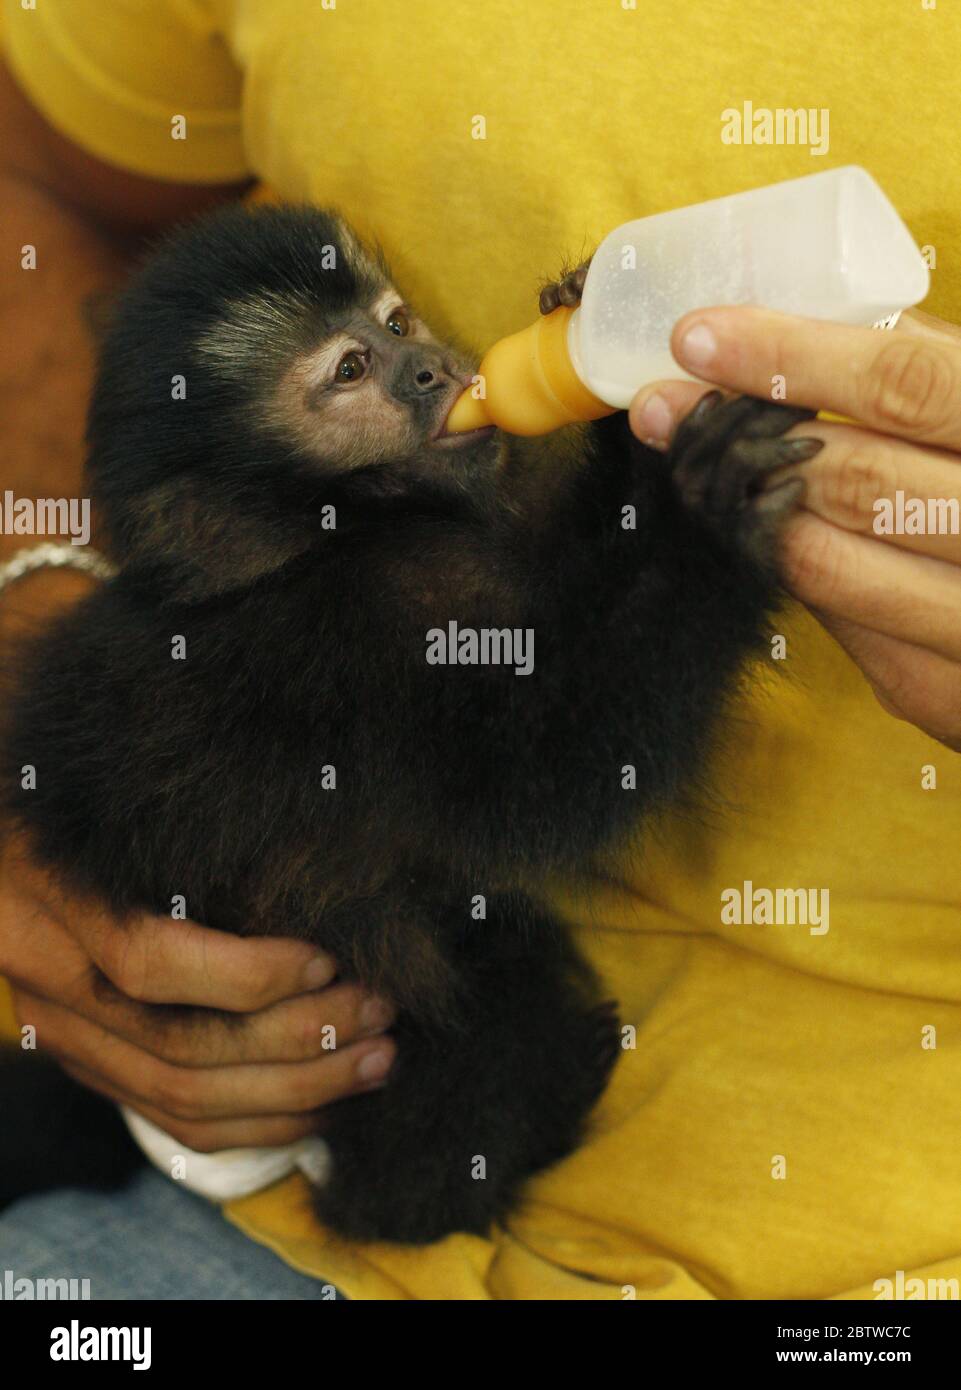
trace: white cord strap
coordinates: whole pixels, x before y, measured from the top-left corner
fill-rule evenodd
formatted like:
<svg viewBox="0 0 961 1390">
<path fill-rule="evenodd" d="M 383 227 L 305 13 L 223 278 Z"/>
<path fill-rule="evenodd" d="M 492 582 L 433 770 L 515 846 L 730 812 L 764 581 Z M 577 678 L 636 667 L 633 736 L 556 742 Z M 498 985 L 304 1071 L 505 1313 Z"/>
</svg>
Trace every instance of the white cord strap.
<svg viewBox="0 0 961 1390">
<path fill-rule="evenodd" d="M 7 561 L 0 565 L 0 592 L 16 580 L 38 569 L 50 567 L 64 567 L 78 569 L 104 580 L 114 577 L 118 572 L 117 567 L 99 552 L 89 547 L 78 547 L 71 544 L 44 543 L 17 552 Z"/>
</svg>

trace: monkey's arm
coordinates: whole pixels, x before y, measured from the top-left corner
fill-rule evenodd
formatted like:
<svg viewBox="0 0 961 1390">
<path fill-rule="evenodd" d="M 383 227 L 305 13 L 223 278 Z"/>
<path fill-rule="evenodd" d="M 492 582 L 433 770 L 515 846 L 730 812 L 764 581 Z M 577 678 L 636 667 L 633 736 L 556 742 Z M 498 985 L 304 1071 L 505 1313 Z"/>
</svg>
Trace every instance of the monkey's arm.
<svg viewBox="0 0 961 1390">
<path fill-rule="evenodd" d="M 465 583 L 452 588 L 446 616 L 434 605 L 436 622 L 522 629 L 533 641 L 533 671 L 526 676 L 509 667 L 446 667 L 424 672 L 420 737 L 436 744 L 449 735 L 457 750 L 452 759 L 438 758 L 438 805 L 449 809 L 444 833 L 468 859 L 477 845 L 506 873 L 583 864 L 595 850 L 627 834 L 641 818 L 696 783 L 706 764 L 717 720 L 748 654 L 759 649 L 779 596 L 771 559 L 780 522 L 796 503 L 801 483 L 768 492 L 765 482 L 772 470 L 805 457 L 797 442 L 779 438 L 805 414 L 745 398 L 718 405 L 709 401 L 682 431 L 667 459 L 632 440 L 623 416 L 598 423 L 583 470 L 567 480 L 559 500 L 517 539 L 517 552 L 494 566 L 499 576 L 516 561 L 525 567 L 510 604 L 489 603 L 481 590 L 471 607 Z"/>
</svg>

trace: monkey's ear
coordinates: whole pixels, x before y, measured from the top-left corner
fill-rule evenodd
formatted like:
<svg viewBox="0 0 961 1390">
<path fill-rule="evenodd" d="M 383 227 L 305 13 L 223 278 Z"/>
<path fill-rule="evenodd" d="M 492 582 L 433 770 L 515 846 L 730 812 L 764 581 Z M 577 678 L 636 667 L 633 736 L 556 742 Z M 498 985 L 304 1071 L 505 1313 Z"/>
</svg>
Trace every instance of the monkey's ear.
<svg viewBox="0 0 961 1390">
<path fill-rule="evenodd" d="M 178 602 L 198 602 L 244 588 L 276 571 L 309 549 L 316 539 L 316 524 L 306 517 L 296 518 L 256 505 L 233 489 L 183 479 L 156 486 L 118 509 L 115 498 L 105 510 L 112 558 L 126 571 L 164 598 Z"/>
</svg>

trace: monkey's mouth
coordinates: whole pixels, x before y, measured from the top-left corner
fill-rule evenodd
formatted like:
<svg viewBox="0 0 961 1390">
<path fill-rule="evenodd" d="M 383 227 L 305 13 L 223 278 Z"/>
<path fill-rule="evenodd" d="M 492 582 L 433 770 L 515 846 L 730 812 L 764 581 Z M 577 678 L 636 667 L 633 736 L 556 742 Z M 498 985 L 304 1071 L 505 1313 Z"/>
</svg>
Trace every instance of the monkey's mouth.
<svg viewBox="0 0 961 1390">
<path fill-rule="evenodd" d="M 448 429 L 448 422 L 452 413 L 473 379 L 468 370 L 464 368 L 464 372 L 451 372 L 460 387 L 443 404 L 436 428 L 430 438 L 430 443 L 447 448 L 468 448 L 472 445 L 483 443 L 497 433 L 497 425 L 489 424 L 466 430 L 452 431 Z"/>
<path fill-rule="evenodd" d="M 442 447 L 453 447 L 468 446 L 473 443 L 477 443 L 492 437 L 496 432 L 497 426 L 492 424 L 468 431 L 446 433 L 446 419 L 439 433 L 432 436 L 432 443 Z"/>
</svg>

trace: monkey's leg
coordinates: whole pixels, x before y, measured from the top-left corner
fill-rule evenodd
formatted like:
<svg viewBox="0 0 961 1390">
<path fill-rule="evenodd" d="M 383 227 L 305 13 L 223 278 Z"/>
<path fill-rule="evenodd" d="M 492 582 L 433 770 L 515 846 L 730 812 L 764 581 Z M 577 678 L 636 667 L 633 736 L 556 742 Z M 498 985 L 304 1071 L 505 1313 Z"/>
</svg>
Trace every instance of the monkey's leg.
<svg viewBox="0 0 961 1390">
<path fill-rule="evenodd" d="M 399 1055 L 385 1088 L 329 1106 L 323 1135 L 332 1149 L 332 1171 L 328 1184 L 316 1192 L 320 1218 L 337 1233 L 356 1240 L 427 1244 L 457 1230 L 483 1234 L 508 1215 L 526 1178 L 572 1151 L 581 1139 L 586 1116 L 603 1089 L 619 1050 L 620 1037 L 612 1004 L 598 1003 L 589 974 L 555 925 L 517 898 L 490 899 L 487 922 L 476 923 L 463 978 L 465 1001 L 455 1026 L 429 1032 L 402 1016 L 396 1028 Z"/>
<path fill-rule="evenodd" d="M 679 425 L 668 456 L 675 487 L 682 502 L 718 540 L 763 571 L 772 572 L 777 540 L 783 521 L 795 510 L 804 494 L 805 480 L 792 466 L 804 463 L 823 447 L 822 441 L 812 438 L 783 439 L 785 432 L 800 422 L 814 418 L 815 412 L 745 396 L 726 399 L 717 390 L 709 392 Z"/>
</svg>

